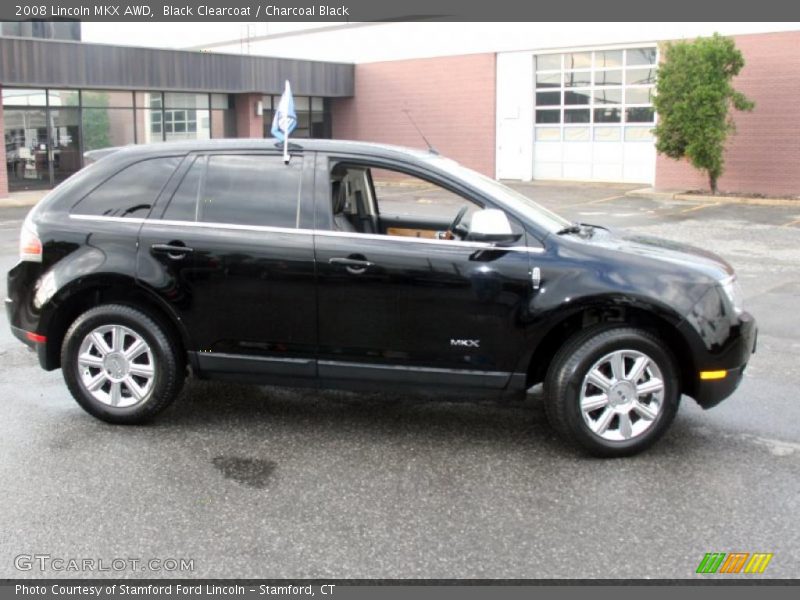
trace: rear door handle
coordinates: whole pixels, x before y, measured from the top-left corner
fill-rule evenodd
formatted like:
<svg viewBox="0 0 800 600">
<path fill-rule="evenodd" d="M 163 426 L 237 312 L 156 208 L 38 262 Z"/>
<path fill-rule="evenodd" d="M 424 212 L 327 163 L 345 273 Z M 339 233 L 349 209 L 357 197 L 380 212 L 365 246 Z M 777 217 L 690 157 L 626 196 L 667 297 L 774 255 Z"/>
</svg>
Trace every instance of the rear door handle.
<svg viewBox="0 0 800 600">
<path fill-rule="evenodd" d="M 188 247 L 184 245 L 175 243 L 171 243 L 169 244 L 153 244 L 151 247 L 152 251 L 157 252 L 167 253 L 170 258 L 175 259 L 182 259 L 185 255 L 194 252 L 193 248 Z"/>
</svg>

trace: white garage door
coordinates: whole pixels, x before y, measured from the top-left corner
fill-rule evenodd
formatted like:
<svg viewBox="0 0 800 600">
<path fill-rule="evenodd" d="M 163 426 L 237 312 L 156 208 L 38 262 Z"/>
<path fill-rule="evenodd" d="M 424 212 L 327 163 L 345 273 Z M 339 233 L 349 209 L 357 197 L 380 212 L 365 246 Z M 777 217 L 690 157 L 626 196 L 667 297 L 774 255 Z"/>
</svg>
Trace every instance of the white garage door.
<svg viewBox="0 0 800 600">
<path fill-rule="evenodd" d="M 533 156 L 533 175 L 535 179 L 553 179 L 653 183 L 655 176 L 655 149 L 652 131 L 656 120 L 652 102 L 658 51 L 654 46 L 535 55 L 534 59 L 535 105 Z"/>
</svg>

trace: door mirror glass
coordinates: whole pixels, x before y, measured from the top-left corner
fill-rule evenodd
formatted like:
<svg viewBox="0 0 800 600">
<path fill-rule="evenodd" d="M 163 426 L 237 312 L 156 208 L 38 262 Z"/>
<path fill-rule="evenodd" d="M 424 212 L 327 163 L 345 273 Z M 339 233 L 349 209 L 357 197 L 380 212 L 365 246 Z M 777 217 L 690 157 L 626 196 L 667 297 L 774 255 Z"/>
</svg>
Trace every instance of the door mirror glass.
<svg viewBox="0 0 800 600">
<path fill-rule="evenodd" d="M 471 218 L 468 239 L 472 241 L 500 243 L 506 243 L 513 242 L 519 239 L 521 235 L 512 231 L 511 225 L 506 215 L 502 210 L 496 209 L 484 209 L 475 212 Z"/>
</svg>

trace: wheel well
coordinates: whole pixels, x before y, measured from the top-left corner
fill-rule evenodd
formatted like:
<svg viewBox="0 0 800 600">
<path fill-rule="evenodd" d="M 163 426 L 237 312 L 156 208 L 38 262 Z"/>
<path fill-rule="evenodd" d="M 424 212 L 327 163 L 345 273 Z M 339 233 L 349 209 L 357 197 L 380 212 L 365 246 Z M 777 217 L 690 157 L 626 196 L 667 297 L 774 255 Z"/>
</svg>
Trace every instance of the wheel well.
<svg viewBox="0 0 800 600">
<path fill-rule="evenodd" d="M 675 327 L 663 318 L 647 310 L 623 306 L 590 306 L 570 315 L 552 327 L 536 348 L 529 364 L 526 387 L 530 387 L 544 381 L 551 363 L 560 347 L 573 336 L 586 328 L 601 324 L 633 326 L 651 332 L 664 341 L 675 359 L 680 379 L 681 392 L 690 394 L 692 390 L 687 388 L 694 379 L 695 370 L 688 344 Z"/>
<path fill-rule="evenodd" d="M 143 311 L 153 318 L 178 345 L 178 355 L 184 363 L 186 358 L 187 341 L 171 315 L 151 297 L 145 292 L 132 285 L 116 283 L 96 286 L 72 295 L 59 306 L 48 326 L 45 369 L 50 370 L 60 368 L 61 347 L 66 333 L 73 322 L 86 310 L 104 304 L 121 304 Z"/>
</svg>

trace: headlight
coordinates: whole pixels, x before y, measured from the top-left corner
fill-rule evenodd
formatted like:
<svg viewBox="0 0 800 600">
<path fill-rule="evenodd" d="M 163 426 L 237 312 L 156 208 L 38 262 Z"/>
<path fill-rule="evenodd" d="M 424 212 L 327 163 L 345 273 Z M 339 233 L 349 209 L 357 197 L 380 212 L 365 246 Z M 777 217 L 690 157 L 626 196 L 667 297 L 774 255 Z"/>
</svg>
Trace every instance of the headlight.
<svg viewBox="0 0 800 600">
<path fill-rule="evenodd" d="M 742 299 L 743 301 L 741 290 L 736 275 L 733 275 L 719 282 L 730 303 L 734 310 L 735 314 L 740 314 L 743 310 Z"/>
</svg>

